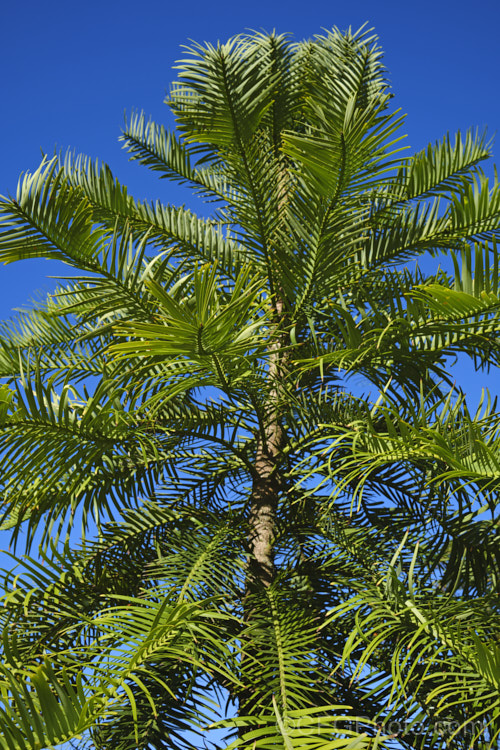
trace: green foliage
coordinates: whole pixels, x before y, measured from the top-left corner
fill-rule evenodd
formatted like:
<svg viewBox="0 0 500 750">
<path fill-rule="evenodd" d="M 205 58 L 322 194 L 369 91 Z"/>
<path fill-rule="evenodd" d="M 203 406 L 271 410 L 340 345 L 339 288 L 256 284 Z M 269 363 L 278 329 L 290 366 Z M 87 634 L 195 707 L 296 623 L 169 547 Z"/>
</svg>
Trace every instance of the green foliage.
<svg viewBox="0 0 500 750">
<path fill-rule="evenodd" d="M 333 31 L 296 45 L 282 35 L 254 34 L 187 50 L 167 101 L 175 117 L 176 133 L 133 113 L 121 138 L 133 159 L 190 188 L 207 202 L 208 219 L 186 209 L 134 200 L 106 166 L 79 156 L 47 160 L 20 181 L 17 196 L 0 201 L 0 260 L 6 263 L 38 257 L 60 259 L 73 270 L 53 295 L 0 326 L 0 447 L 2 455 L 1 522 L 19 548 L 39 545 L 38 555 L 13 558 L 13 569 L 4 573 L 0 683 L 0 749 L 41 750 L 69 740 L 100 750 L 171 750 L 175 748 L 336 749 L 495 750 L 500 737 L 499 553 L 500 417 L 488 393 L 474 415 L 448 370 L 453 357 L 470 357 L 480 372 L 499 365 L 500 301 L 498 285 L 500 186 L 487 180 L 480 164 L 491 155 L 485 136 L 472 131 L 443 140 L 411 157 L 402 149 L 402 118 L 390 110 L 391 95 L 376 38 L 367 32 Z M 256 496 L 266 490 L 273 534 L 266 553 L 274 562 L 271 582 L 253 577 Z"/>
</svg>

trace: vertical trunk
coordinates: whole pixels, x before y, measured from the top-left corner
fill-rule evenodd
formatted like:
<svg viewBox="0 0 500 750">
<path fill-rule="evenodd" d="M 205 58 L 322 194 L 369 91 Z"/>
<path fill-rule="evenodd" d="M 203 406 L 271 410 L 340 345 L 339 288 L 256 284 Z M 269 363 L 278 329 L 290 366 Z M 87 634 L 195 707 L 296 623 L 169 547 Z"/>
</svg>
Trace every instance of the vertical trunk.
<svg viewBox="0 0 500 750">
<path fill-rule="evenodd" d="M 269 586 L 274 578 L 274 554 L 273 550 L 275 533 L 276 515 L 280 485 L 278 461 L 283 439 L 283 431 L 280 418 L 280 380 L 284 373 L 283 333 L 272 343 L 268 376 L 270 387 L 264 411 L 264 421 L 258 441 L 255 462 L 255 471 L 250 502 L 248 546 L 250 557 L 247 586 L 247 590 Z M 277 330 L 283 315 L 283 303 L 278 301 L 275 309 Z"/>
<path fill-rule="evenodd" d="M 255 469 L 250 506 L 248 546 L 250 557 L 247 585 L 247 591 L 269 586 L 274 578 L 274 546 L 276 515 L 280 485 L 278 466 L 283 439 L 283 431 L 280 418 L 280 404 L 282 388 L 281 380 L 285 376 L 287 353 L 284 349 L 287 333 L 280 329 L 286 315 L 283 290 L 278 283 L 278 292 L 274 300 L 274 328 L 275 338 L 271 341 L 269 363 L 268 380 L 270 387 L 264 410 L 263 422 L 257 446 L 255 462 Z M 278 215 L 284 219 L 289 175 L 283 163 L 279 172 L 278 187 Z M 276 159 L 280 161 L 284 158 L 276 141 Z M 276 278 L 279 279 L 279 269 L 275 268 Z"/>
<path fill-rule="evenodd" d="M 261 437 L 258 443 L 255 464 L 256 475 L 253 482 L 249 520 L 248 548 L 250 557 L 247 586 L 247 590 L 257 589 L 262 586 L 266 587 L 270 585 L 274 577 L 274 556 L 273 549 L 275 532 L 276 510 L 278 501 L 279 483 L 276 460 L 280 445 L 282 432 L 278 419 L 277 414 L 269 424 L 264 441 Z"/>
<path fill-rule="evenodd" d="M 276 515 L 281 485 L 279 469 L 279 460 L 284 436 L 280 418 L 281 382 L 286 365 L 286 354 L 282 350 L 286 334 L 278 334 L 272 345 L 269 362 L 268 380 L 269 388 L 263 413 L 263 421 L 257 444 L 254 466 L 255 470 L 249 508 L 247 546 L 249 561 L 245 585 L 244 618 L 247 623 L 251 622 L 254 604 L 252 596 L 271 585 L 275 577 L 274 550 Z M 242 677 L 248 683 L 239 695 L 240 713 L 251 714 L 258 699 L 251 676 L 245 674 L 245 662 L 253 671 L 260 655 L 249 642 L 245 650 L 246 654 L 241 663 Z M 275 330 L 277 330 L 283 315 L 283 306 L 280 302 L 275 308 L 276 316 Z M 247 726 L 241 729 L 240 736 L 249 730 Z"/>
<path fill-rule="evenodd" d="M 268 378 L 269 390 L 265 404 L 263 417 L 255 455 L 254 474 L 250 504 L 247 546 L 249 557 L 243 605 L 245 622 L 250 623 L 252 618 L 253 594 L 269 587 L 275 578 L 274 551 L 276 516 L 281 485 L 279 461 L 284 439 L 284 434 L 280 415 L 281 405 L 282 379 L 286 376 L 288 353 L 283 349 L 288 342 L 288 334 L 280 328 L 286 316 L 283 289 L 279 287 L 279 292 L 274 302 L 274 337 L 270 346 Z M 258 694 L 245 668 L 246 660 L 254 671 L 259 658 L 258 652 L 248 643 L 241 664 L 241 676 L 247 683 L 239 695 L 239 709 L 241 714 L 252 714 L 258 700 Z M 280 171 L 278 210 L 284 219 L 289 175 L 284 166 Z M 241 727 L 239 731 L 240 739 L 249 728 Z M 277 150 L 276 158 L 282 159 L 281 151 Z"/>
</svg>

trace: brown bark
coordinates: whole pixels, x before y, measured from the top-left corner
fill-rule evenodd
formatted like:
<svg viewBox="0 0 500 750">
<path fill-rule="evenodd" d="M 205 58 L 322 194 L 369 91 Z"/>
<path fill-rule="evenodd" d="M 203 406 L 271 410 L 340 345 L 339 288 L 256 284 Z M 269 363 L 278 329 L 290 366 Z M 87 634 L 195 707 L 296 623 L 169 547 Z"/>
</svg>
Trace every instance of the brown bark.
<svg viewBox="0 0 500 750">
<path fill-rule="evenodd" d="M 280 418 L 281 380 L 284 375 L 285 362 L 283 348 L 285 334 L 278 334 L 271 348 L 268 376 L 270 387 L 264 411 L 263 422 L 258 440 L 254 467 L 255 471 L 250 502 L 248 549 L 250 557 L 247 586 L 247 590 L 269 586 L 274 578 L 274 547 L 276 516 L 280 488 L 279 465 L 279 456 L 283 441 L 283 431 Z M 276 323 L 275 332 L 283 319 L 283 304 L 279 299 L 275 308 Z"/>
<path fill-rule="evenodd" d="M 283 308 L 280 303 L 275 309 L 275 328 L 276 336 L 271 346 L 268 376 L 269 389 L 261 421 L 261 428 L 257 443 L 254 467 L 254 473 L 248 521 L 247 549 L 249 554 L 249 562 L 245 585 L 245 595 L 243 603 L 245 622 L 251 622 L 254 605 L 253 595 L 270 586 L 275 577 L 274 548 L 277 510 L 281 485 L 279 463 L 284 437 L 280 414 L 281 395 L 282 387 L 281 381 L 285 373 L 286 357 L 282 350 L 285 340 L 285 334 L 278 333 L 278 328 L 281 321 Z M 252 679 L 247 673 L 248 684 L 239 694 L 240 713 L 245 714 L 254 712 L 256 695 Z M 249 641 L 241 665 L 242 677 L 245 681 L 246 663 L 254 671 L 259 657 L 258 651 L 254 651 Z M 242 727 L 240 731 L 240 737 L 249 729 Z"/>
<path fill-rule="evenodd" d="M 261 586 L 268 587 L 274 578 L 274 554 L 273 550 L 275 535 L 276 511 L 278 501 L 279 483 L 277 473 L 276 459 L 277 451 L 275 447 L 279 440 L 281 431 L 279 424 L 275 423 L 273 427 L 273 435 L 266 440 L 265 444 L 259 439 L 255 464 L 256 475 L 253 482 L 249 519 L 248 547 L 250 556 L 248 590 Z"/>
<path fill-rule="evenodd" d="M 276 517 L 281 486 L 280 471 L 280 455 L 284 441 L 284 432 L 280 415 L 283 387 L 283 379 L 286 375 L 288 354 L 284 349 L 289 340 L 288 334 L 283 328 L 286 316 L 283 291 L 280 287 L 273 306 L 274 334 L 270 344 L 268 379 L 269 390 L 262 415 L 256 451 L 248 521 L 249 525 L 247 543 L 249 562 L 245 584 L 245 595 L 243 603 L 244 619 L 248 624 L 252 620 L 253 594 L 269 587 L 275 578 L 274 547 L 276 528 Z M 258 693 L 250 680 L 239 694 L 239 709 L 241 714 L 252 714 L 258 701 Z M 246 661 L 254 670 L 259 656 L 249 642 L 241 663 L 241 675 L 244 681 L 250 679 L 246 669 Z M 288 176 L 283 169 L 279 187 L 279 210 L 285 215 L 283 210 L 286 202 Z M 242 726 L 239 730 L 240 739 L 248 729 Z"/>
</svg>

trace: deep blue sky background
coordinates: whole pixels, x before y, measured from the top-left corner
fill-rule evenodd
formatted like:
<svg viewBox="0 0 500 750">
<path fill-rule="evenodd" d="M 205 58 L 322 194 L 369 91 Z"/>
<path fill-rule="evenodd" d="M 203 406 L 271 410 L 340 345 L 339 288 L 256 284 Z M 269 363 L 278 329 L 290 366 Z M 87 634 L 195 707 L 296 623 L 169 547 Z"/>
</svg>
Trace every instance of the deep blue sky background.
<svg viewBox="0 0 500 750">
<path fill-rule="evenodd" d="M 500 3 L 496 0 L 480 0 L 475 4 L 461 0 L 423 0 L 411 3 L 394 0 L 335 2 L 328 0 L 255 0 L 238 5 L 226 0 L 180 2 L 150 0 L 141 5 L 129 0 L 88 0 L 79 4 L 61 0 L 30 0 L 3 4 L 0 34 L 0 63 L 2 74 L 0 133 L 0 194 L 14 193 L 20 173 L 38 166 L 42 154 L 69 148 L 105 160 L 134 196 L 180 203 L 189 201 L 189 195 L 129 160 L 117 141 L 126 111 L 141 109 L 160 122 L 169 116 L 162 98 L 175 75 L 171 68 L 189 40 L 217 42 L 250 28 L 288 32 L 296 39 L 312 36 L 324 28 L 372 25 L 380 37 L 395 95 L 394 104 L 407 114 L 407 144 L 415 151 L 449 131 L 487 126 L 492 137 L 500 127 L 499 56 Z M 45 277 L 61 268 L 46 261 L 31 261 L 0 268 L 0 319 L 11 316 L 13 308 L 25 303 L 37 290 L 49 291 L 54 283 Z M 495 152 L 500 163 L 500 139 Z"/>
</svg>

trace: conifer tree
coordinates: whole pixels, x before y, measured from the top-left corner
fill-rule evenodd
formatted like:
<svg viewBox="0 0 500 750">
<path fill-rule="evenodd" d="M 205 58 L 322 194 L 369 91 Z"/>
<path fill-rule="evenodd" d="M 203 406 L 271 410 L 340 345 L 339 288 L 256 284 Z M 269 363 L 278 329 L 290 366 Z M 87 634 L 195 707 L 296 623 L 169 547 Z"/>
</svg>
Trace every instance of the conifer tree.
<svg viewBox="0 0 500 750">
<path fill-rule="evenodd" d="M 472 358 L 479 373 L 499 365 L 498 251 L 500 188 L 487 179 L 480 165 L 491 156 L 486 137 L 472 131 L 444 139 L 409 157 L 377 41 L 370 32 L 333 31 L 298 44 L 276 34 L 254 34 L 189 48 L 167 101 L 176 120 L 173 132 L 133 113 L 121 137 L 132 158 L 206 200 L 207 219 L 187 208 L 134 200 L 104 164 L 82 157 L 49 158 L 20 181 L 17 195 L 0 203 L 0 260 L 5 263 L 42 257 L 62 260 L 72 271 L 53 295 L 0 327 L 0 422 L 2 518 L 22 555 L 4 575 L 0 750 L 40 750 L 68 740 L 98 750 L 170 750 L 182 748 L 297 749 L 439 748 L 494 750 L 500 733 L 499 566 L 498 524 L 499 416 L 489 395 L 473 414 L 460 387 L 460 368 L 450 371 L 452 357 Z"/>
</svg>

